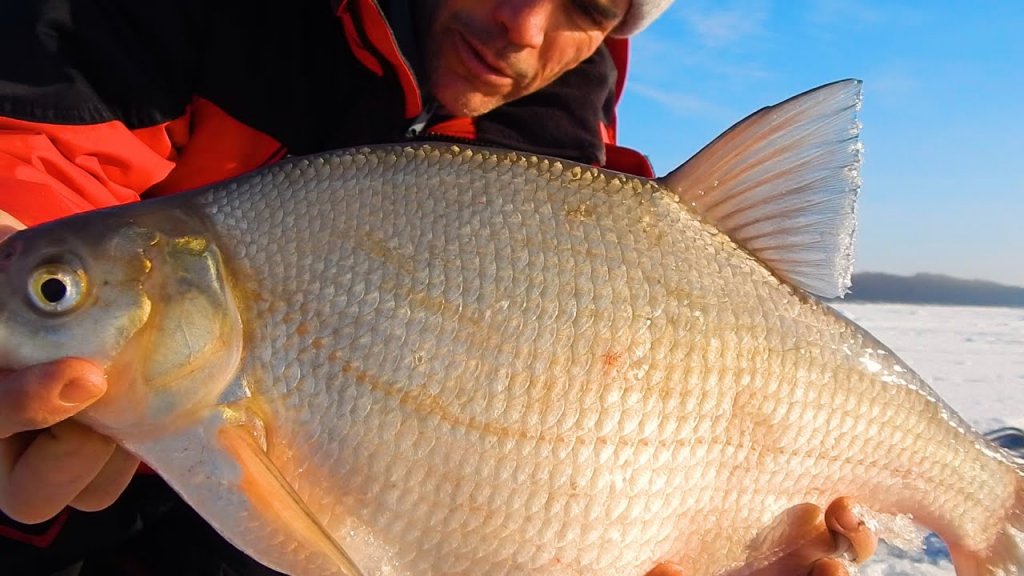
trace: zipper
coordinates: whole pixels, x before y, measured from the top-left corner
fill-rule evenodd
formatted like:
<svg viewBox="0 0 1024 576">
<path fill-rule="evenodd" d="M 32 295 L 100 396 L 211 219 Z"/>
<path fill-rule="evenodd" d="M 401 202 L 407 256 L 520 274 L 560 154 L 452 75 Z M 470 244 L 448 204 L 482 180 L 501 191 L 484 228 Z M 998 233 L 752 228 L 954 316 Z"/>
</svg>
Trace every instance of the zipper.
<svg viewBox="0 0 1024 576">
<path fill-rule="evenodd" d="M 414 138 L 420 135 L 433 115 L 437 108 L 437 103 L 433 101 L 428 103 L 414 120 L 405 133 L 406 138 Z"/>
</svg>

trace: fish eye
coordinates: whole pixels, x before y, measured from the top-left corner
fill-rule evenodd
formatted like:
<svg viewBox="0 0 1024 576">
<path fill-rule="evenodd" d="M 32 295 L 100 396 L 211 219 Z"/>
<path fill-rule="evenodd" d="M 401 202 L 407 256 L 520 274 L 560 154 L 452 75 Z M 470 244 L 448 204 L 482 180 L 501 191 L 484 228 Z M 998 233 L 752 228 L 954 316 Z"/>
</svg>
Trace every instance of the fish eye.
<svg viewBox="0 0 1024 576">
<path fill-rule="evenodd" d="M 28 294 L 30 303 L 44 313 L 57 314 L 67 312 L 75 308 L 84 299 L 86 286 L 86 278 L 84 270 L 63 264 L 46 264 L 34 270 L 29 279 Z"/>
</svg>

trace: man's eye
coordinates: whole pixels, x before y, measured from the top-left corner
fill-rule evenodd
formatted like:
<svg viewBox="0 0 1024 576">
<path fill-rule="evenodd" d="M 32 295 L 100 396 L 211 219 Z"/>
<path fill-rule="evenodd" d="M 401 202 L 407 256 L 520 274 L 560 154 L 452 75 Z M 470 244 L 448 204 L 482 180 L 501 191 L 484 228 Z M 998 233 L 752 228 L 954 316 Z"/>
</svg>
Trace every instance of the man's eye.
<svg viewBox="0 0 1024 576">
<path fill-rule="evenodd" d="M 600 28 L 610 27 L 622 17 L 613 6 L 599 0 L 572 0 L 573 9 L 580 15 L 587 19 L 593 25 Z"/>
</svg>

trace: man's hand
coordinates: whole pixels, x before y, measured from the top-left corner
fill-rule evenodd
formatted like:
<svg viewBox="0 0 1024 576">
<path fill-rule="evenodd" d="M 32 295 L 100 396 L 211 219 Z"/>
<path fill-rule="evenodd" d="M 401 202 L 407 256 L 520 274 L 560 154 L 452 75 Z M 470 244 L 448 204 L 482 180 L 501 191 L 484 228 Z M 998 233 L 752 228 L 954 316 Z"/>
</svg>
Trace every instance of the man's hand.
<svg viewBox="0 0 1024 576">
<path fill-rule="evenodd" d="M 106 390 L 105 375 L 96 365 L 82 359 L 63 359 L 53 362 L 29 367 L 18 371 L 0 370 L 0 509 L 10 517 L 24 523 L 40 522 L 56 516 L 67 504 L 83 510 L 96 510 L 110 505 L 128 484 L 138 465 L 138 459 L 116 446 L 112 440 L 76 422 L 67 419 L 97 400 Z M 0 210 L 0 240 L 23 226 Z"/>
<path fill-rule="evenodd" d="M 775 560 L 750 572 L 748 576 L 850 576 L 841 559 L 846 559 L 861 563 L 874 554 L 877 544 L 877 537 L 858 516 L 853 501 L 846 497 L 836 499 L 825 511 L 813 504 L 799 505 L 788 511 L 779 526 L 773 526 L 771 537 L 763 544 L 767 547 L 782 552 Z M 646 576 L 687 576 L 682 568 L 671 563 L 663 563 L 648 572 Z"/>
</svg>

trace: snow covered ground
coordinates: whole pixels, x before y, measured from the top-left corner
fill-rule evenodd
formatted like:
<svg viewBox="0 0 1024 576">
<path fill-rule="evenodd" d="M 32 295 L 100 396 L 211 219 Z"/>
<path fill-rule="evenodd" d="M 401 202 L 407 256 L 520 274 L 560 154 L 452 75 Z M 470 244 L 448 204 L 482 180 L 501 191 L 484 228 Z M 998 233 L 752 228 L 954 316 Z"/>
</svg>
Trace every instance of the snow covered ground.
<svg viewBox="0 0 1024 576">
<path fill-rule="evenodd" d="M 1006 425 L 1024 426 L 1024 309 L 851 303 L 840 303 L 836 308 L 865 328 L 893 350 L 928 381 L 949 404 L 983 432 Z M 883 547 L 874 559 L 860 569 L 861 576 L 944 576 L 955 574 L 944 548 L 934 537 L 928 537 L 920 550 L 908 551 Z"/>
</svg>

